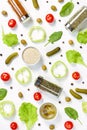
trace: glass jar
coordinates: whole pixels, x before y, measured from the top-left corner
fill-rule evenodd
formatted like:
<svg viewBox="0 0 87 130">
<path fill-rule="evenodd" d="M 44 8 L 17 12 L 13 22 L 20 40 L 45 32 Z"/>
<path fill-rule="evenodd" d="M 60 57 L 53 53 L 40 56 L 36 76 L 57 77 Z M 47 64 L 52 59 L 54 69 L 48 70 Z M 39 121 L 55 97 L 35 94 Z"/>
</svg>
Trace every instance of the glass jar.
<svg viewBox="0 0 87 130">
<path fill-rule="evenodd" d="M 40 76 L 36 79 L 35 84 L 35 86 L 38 87 L 38 88 L 44 90 L 42 91 L 46 91 L 58 97 L 59 97 L 60 93 L 61 95 L 62 89 L 62 88 L 57 85 L 50 82 L 44 79 L 44 78 Z"/>
<path fill-rule="evenodd" d="M 84 23 L 87 19 L 86 20 L 87 16 L 87 7 L 85 6 L 82 7 L 82 8 L 73 15 L 65 25 L 65 28 L 71 31 L 71 32 L 77 29 L 78 27 L 79 29 L 79 25 L 80 27 L 83 26 Z M 87 24 L 87 23 L 86 22 L 86 24 Z"/>
<path fill-rule="evenodd" d="M 23 22 L 27 22 L 25 21 L 29 20 L 30 17 L 29 16 L 27 12 L 23 6 L 20 2 L 19 0 L 8 0 L 8 2 L 11 6 L 17 15 L 20 21 Z"/>
</svg>

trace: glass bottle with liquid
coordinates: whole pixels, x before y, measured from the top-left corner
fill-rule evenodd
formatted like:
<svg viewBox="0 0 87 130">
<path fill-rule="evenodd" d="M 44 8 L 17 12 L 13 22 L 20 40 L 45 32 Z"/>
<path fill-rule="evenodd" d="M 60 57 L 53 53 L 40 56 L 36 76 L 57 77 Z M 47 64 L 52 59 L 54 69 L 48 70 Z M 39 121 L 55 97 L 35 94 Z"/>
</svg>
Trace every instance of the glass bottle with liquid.
<svg viewBox="0 0 87 130">
<path fill-rule="evenodd" d="M 30 16 L 29 18 L 29 15 L 19 0 L 8 0 L 9 5 L 10 4 L 14 11 L 17 15 L 20 21 L 23 22 L 27 22 L 25 21 L 29 20 Z"/>
<path fill-rule="evenodd" d="M 82 7 L 82 8 L 73 15 L 65 25 L 65 28 L 71 31 L 71 32 L 82 26 L 83 26 L 84 23 L 87 19 L 87 7 L 85 6 Z"/>
</svg>

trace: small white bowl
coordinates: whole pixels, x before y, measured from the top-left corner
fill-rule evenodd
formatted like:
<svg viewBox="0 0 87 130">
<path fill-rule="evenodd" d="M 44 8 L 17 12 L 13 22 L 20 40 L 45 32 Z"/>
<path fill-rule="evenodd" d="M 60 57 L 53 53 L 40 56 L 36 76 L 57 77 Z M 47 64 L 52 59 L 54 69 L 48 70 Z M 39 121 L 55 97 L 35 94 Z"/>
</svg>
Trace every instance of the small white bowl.
<svg viewBox="0 0 87 130">
<path fill-rule="evenodd" d="M 28 65 L 35 65 L 40 61 L 41 55 L 38 49 L 34 47 L 28 47 L 24 49 L 22 53 L 22 58 L 24 62 Z"/>
<path fill-rule="evenodd" d="M 39 109 L 39 113 L 42 118 L 46 121 L 52 121 L 56 119 L 58 115 L 58 111 L 56 107 L 53 103 L 47 102 L 43 104 L 42 104 Z"/>
</svg>

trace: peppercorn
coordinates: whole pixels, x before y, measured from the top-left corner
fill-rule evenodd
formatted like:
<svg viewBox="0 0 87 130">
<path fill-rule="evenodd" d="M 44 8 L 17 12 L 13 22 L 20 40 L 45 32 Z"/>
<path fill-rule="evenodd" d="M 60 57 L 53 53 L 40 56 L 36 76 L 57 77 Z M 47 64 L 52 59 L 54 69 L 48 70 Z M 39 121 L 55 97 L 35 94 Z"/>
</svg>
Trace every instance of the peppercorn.
<svg viewBox="0 0 87 130">
<path fill-rule="evenodd" d="M 47 70 L 47 69 L 46 65 L 42 65 L 42 70 L 45 70 L 43 71 Z"/>
<path fill-rule="evenodd" d="M 21 44 L 26 45 L 27 44 L 26 40 L 22 39 L 21 42 Z"/>
<path fill-rule="evenodd" d="M 74 43 L 73 40 L 69 40 L 68 43 L 71 45 Z"/>
<path fill-rule="evenodd" d="M 20 98 L 23 98 L 23 96 L 22 92 L 19 92 L 18 95 Z"/>
<path fill-rule="evenodd" d="M 7 16 L 8 15 L 7 11 L 4 10 L 1 12 L 3 16 Z"/>
<path fill-rule="evenodd" d="M 37 18 L 36 20 L 38 23 L 42 23 L 42 19 L 41 18 Z"/>
<path fill-rule="evenodd" d="M 65 97 L 65 101 L 68 102 L 72 101 L 71 100 L 71 98 L 69 97 Z"/>
<path fill-rule="evenodd" d="M 55 129 L 55 125 L 51 124 L 49 127 L 50 130 L 54 130 Z"/>
<path fill-rule="evenodd" d="M 51 8 L 53 11 L 57 11 L 57 9 L 55 5 L 52 5 Z"/>
<path fill-rule="evenodd" d="M 64 2 L 64 0 L 58 0 L 58 2 Z"/>
</svg>

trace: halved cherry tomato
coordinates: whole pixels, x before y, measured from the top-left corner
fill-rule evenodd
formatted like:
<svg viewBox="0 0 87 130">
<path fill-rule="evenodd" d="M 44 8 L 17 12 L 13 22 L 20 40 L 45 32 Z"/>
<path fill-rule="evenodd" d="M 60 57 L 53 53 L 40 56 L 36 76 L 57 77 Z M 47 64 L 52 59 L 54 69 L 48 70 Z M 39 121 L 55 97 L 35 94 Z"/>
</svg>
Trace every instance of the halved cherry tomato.
<svg viewBox="0 0 87 130">
<path fill-rule="evenodd" d="M 10 19 L 8 22 L 8 26 L 12 28 L 14 28 L 16 25 L 16 20 L 14 19 Z"/>
<path fill-rule="evenodd" d="M 51 14 L 47 14 L 45 18 L 48 23 L 52 23 L 54 20 L 54 16 Z"/>
<path fill-rule="evenodd" d="M 34 99 L 37 101 L 41 100 L 42 96 L 40 92 L 35 92 L 34 95 Z"/>
<path fill-rule="evenodd" d="M 73 79 L 78 80 L 80 77 L 80 73 L 78 72 L 73 72 L 72 75 Z"/>
<path fill-rule="evenodd" d="M 70 121 L 66 121 L 64 124 L 65 128 L 68 130 L 72 129 L 73 127 L 73 123 Z"/>
<path fill-rule="evenodd" d="M 10 74 L 6 72 L 3 72 L 1 75 L 1 79 L 4 81 L 6 81 L 10 80 Z"/>
<path fill-rule="evenodd" d="M 12 122 L 10 125 L 10 127 L 12 130 L 16 130 L 18 128 L 18 124 L 16 122 Z"/>
</svg>

